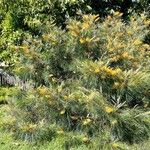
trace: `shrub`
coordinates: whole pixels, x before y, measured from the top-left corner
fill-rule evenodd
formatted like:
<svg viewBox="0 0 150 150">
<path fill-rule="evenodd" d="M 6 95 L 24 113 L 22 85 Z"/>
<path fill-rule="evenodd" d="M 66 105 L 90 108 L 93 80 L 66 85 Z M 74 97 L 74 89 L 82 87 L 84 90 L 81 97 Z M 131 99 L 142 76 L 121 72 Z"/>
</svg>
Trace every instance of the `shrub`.
<svg viewBox="0 0 150 150">
<path fill-rule="evenodd" d="M 52 21 L 58 26 L 62 28 L 66 28 L 66 20 L 70 17 L 77 17 L 77 11 L 79 10 L 85 13 L 99 14 L 102 17 L 106 17 L 113 10 L 121 11 L 123 14 L 123 18 L 126 19 L 130 16 L 131 12 L 135 11 L 139 13 L 139 12 L 144 11 L 148 11 L 149 5 L 149 1 L 147 0 L 134 1 L 130 0 L 126 1 L 127 0 L 120 0 L 116 1 L 110 0 L 111 1 L 103 0 L 43 0 L 20 0 L 16 1 L 8 0 L 0 0 L 0 37 L 1 35 L 0 44 L 0 60 L 12 65 L 16 60 L 17 58 L 9 60 L 12 54 L 9 46 L 12 44 L 16 44 L 20 45 L 24 39 L 25 34 L 38 35 L 36 36 L 43 34 L 43 25 L 48 21 Z M 149 39 L 149 34 L 146 38 Z"/>
<path fill-rule="evenodd" d="M 75 136 L 63 145 L 67 147 L 73 147 L 77 144 L 84 144 L 90 147 L 94 140 L 102 139 L 98 147 L 102 148 L 103 142 L 108 144 L 108 149 L 117 145 L 115 141 L 119 141 L 132 143 L 141 141 L 149 137 L 149 127 L 150 121 L 148 116 L 150 103 L 149 102 L 150 92 L 149 94 L 150 85 L 148 84 L 150 79 L 149 72 L 150 71 L 149 52 L 150 46 L 143 42 L 144 38 L 148 31 L 149 20 L 147 20 L 145 15 L 139 16 L 135 15 L 130 18 L 130 22 L 124 23 L 121 18 L 122 14 L 118 12 L 115 12 L 106 18 L 103 22 L 99 21 L 99 15 L 82 15 L 82 20 L 68 20 L 67 31 L 61 29 L 49 23 L 43 25 L 42 35 L 36 36 L 27 35 L 21 46 L 11 46 L 11 50 L 14 56 L 18 58 L 12 71 L 23 80 L 29 80 L 34 83 L 34 88 L 24 90 L 16 89 L 14 93 L 10 98 L 6 113 L 2 120 L 1 128 L 9 130 L 12 132 L 15 138 L 20 138 L 29 141 L 48 141 L 61 136 L 68 135 L 68 137 Z M 78 136 L 79 132 L 82 137 Z"/>
</svg>

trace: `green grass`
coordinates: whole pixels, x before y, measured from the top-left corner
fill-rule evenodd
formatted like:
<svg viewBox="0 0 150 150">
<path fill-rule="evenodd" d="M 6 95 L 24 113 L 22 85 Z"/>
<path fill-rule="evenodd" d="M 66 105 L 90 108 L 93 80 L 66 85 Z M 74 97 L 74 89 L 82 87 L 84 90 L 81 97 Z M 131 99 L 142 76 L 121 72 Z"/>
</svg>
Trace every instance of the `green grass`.
<svg viewBox="0 0 150 150">
<path fill-rule="evenodd" d="M 63 146 L 64 142 L 63 139 L 59 138 L 55 139 L 50 142 L 44 143 L 45 144 L 41 143 L 36 144 L 32 143 L 33 144 L 21 141 L 17 141 L 12 138 L 11 134 L 7 133 L 2 133 L 1 131 L 0 136 L 0 150 L 99 150 L 95 148 L 89 148 L 85 145 L 77 145 L 74 147 L 70 149 L 68 149 Z M 124 146 L 123 150 L 149 150 L 150 146 L 150 140 L 143 143 L 137 144 L 130 146 L 132 145 L 124 145 Z M 104 149 L 99 149 L 102 150 L 110 150 L 107 148 L 102 148 Z"/>
</svg>

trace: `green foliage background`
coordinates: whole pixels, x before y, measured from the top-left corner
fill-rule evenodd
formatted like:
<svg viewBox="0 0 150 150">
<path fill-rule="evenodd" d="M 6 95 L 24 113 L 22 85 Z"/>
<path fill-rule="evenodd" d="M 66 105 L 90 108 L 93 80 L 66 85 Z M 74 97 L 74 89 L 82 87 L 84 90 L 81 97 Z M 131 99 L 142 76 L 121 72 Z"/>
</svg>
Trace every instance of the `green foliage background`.
<svg viewBox="0 0 150 150">
<path fill-rule="evenodd" d="M 10 66 L 6 71 L 15 75 L 24 81 L 30 81 L 35 87 L 23 90 L 20 87 L 0 87 L 0 107 L 0 129 L 4 138 L 0 141 L 14 141 L 9 145 L 20 147 L 20 143 L 35 144 L 35 147 L 44 143 L 47 149 L 51 147 L 47 142 L 56 145 L 55 149 L 102 149 L 106 150 L 115 149 L 128 149 L 137 147 L 137 143 L 141 143 L 149 139 L 150 123 L 150 62 L 149 27 L 150 23 L 148 11 L 149 7 L 149 0 L 141 1 L 101 1 L 95 0 L 91 1 L 81 0 L 16 0 L 15 2 L 11 0 L 0 0 L 0 61 L 3 61 Z M 147 12 L 141 13 L 145 10 Z"/>
</svg>

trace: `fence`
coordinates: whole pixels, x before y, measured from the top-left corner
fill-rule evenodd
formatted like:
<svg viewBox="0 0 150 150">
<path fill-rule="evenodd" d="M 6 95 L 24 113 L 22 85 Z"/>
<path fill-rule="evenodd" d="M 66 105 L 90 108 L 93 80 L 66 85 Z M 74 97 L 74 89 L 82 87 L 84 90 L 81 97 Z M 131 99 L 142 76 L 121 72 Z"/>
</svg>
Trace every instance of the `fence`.
<svg viewBox="0 0 150 150">
<path fill-rule="evenodd" d="M 0 69 L 0 86 L 5 85 L 16 86 L 20 88 L 21 89 L 26 90 L 30 89 L 34 87 L 34 84 L 28 81 L 22 81 L 19 77 L 11 75 L 10 75 L 7 73 L 2 69 Z"/>
</svg>

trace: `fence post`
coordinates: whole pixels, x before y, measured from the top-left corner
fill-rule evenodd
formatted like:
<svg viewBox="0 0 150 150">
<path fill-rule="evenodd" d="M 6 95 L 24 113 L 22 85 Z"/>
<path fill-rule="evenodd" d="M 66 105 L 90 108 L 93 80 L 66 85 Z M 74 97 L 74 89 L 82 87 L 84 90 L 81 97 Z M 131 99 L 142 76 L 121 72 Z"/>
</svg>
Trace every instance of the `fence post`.
<svg viewBox="0 0 150 150">
<path fill-rule="evenodd" d="M 4 70 L 0 69 L 0 86 L 4 85 L 3 84 L 3 71 Z"/>
</svg>

